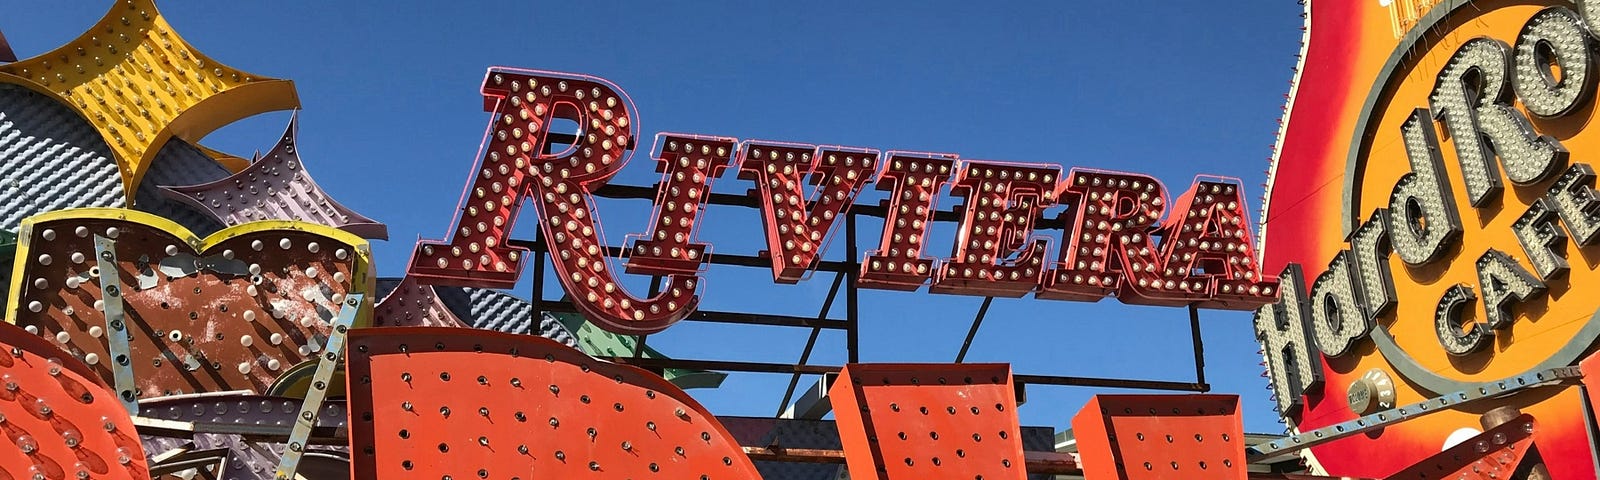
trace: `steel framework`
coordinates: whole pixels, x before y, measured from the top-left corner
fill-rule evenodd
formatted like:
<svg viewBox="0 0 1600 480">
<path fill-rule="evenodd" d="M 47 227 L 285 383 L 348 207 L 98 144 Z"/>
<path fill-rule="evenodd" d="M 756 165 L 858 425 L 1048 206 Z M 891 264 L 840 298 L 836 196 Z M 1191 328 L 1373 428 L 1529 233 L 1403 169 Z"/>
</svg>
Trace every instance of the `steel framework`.
<svg viewBox="0 0 1600 480">
<path fill-rule="evenodd" d="M 699 310 L 689 315 L 685 321 L 807 328 L 812 330 L 801 355 L 795 363 L 772 363 L 670 358 L 643 358 L 639 356 L 649 336 L 639 336 L 639 348 L 632 357 L 600 357 L 605 360 L 653 369 L 676 368 L 761 373 L 790 374 L 791 378 L 777 411 L 781 413 L 793 398 L 801 376 L 837 373 L 843 366 L 810 364 L 809 360 L 822 329 L 846 331 L 846 351 L 849 364 L 860 362 L 859 264 L 860 252 L 857 235 L 857 219 L 862 216 L 885 218 L 888 207 L 881 205 L 856 205 L 844 212 L 845 260 L 827 260 L 819 257 L 812 267 L 816 272 L 833 273 L 831 285 L 815 316 L 802 316 Z M 1025 384 L 1197 392 L 1204 393 L 1211 389 L 1205 378 L 1204 350 L 1198 306 L 1192 304 L 1187 307 L 1196 378 L 1193 382 L 1072 376 L 1049 374 L 1015 374 L 1019 390 Z M 548 247 L 541 237 L 530 239 L 511 239 L 509 245 L 529 249 L 533 254 L 532 301 L 534 319 L 544 312 L 576 312 L 575 305 L 564 299 L 544 298 Z M 723 253 L 707 254 L 705 261 L 712 265 L 767 269 L 773 267 L 767 251 L 760 251 L 755 254 Z M 597 197 L 615 200 L 655 200 L 659 186 L 645 186 L 609 184 L 594 190 Z M 983 297 L 954 362 L 963 362 L 987 314 L 994 297 Z M 761 204 L 753 192 L 746 195 L 710 193 L 706 203 L 713 205 L 761 209 Z M 1040 230 L 1067 230 L 1066 220 L 1059 216 L 1037 218 L 1033 224 Z M 577 139 L 569 135 L 551 133 L 545 147 L 547 151 L 564 148 Z M 953 223 L 961 221 L 960 206 L 935 212 L 932 221 Z M 628 249 L 611 244 L 606 247 L 608 257 L 622 259 L 629 255 Z M 841 289 L 844 293 L 844 319 L 835 318 L 833 311 Z M 656 276 L 650 281 L 650 296 L 657 294 L 662 277 Z"/>
</svg>

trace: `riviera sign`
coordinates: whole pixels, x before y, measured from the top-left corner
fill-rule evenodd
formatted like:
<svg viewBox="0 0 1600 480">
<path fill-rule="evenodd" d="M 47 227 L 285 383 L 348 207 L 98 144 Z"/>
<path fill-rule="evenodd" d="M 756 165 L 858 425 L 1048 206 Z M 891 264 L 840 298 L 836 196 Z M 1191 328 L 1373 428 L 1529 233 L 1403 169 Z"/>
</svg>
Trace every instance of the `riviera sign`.
<svg viewBox="0 0 1600 480">
<path fill-rule="evenodd" d="M 1142 174 L 1076 170 L 1063 174 L 1061 166 L 958 159 L 957 155 L 902 152 L 670 133 L 658 134 L 651 154 L 662 177 L 649 228 L 629 245 L 624 272 L 667 277 L 659 295 L 640 299 L 621 285 L 605 251 L 593 191 L 618 173 L 630 156 L 638 135 L 632 103 L 618 86 L 597 77 L 493 67 L 483 85 L 486 109 L 495 114 L 448 242 L 421 242 L 408 272 L 429 283 L 508 288 L 518 280 L 528 251 L 506 245 L 524 199 L 533 199 L 560 281 L 582 314 L 609 330 L 635 334 L 659 331 L 690 314 L 699 302 L 701 269 L 711 246 L 694 240 L 713 182 L 730 169 L 755 183 L 775 282 L 798 283 L 818 262 L 840 216 L 845 215 L 867 183 L 889 192 L 881 246 L 861 259 L 860 286 L 879 289 L 916 290 L 925 284 L 935 293 L 1093 301 L 1112 295 L 1125 303 L 1251 309 L 1275 298 L 1276 281 L 1261 275 L 1253 250 L 1242 192 L 1236 181 L 1199 180 L 1171 206 L 1160 181 Z M 938 259 L 924 253 L 941 189 L 964 201 L 952 256 Z M 1051 240 L 1034 235 L 1034 219 L 1056 205 L 1068 206 L 1062 214 L 1067 227 L 1057 259 L 1047 259 Z M 575 145 L 548 145 L 549 123 L 559 118 L 581 125 Z"/>
</svg>

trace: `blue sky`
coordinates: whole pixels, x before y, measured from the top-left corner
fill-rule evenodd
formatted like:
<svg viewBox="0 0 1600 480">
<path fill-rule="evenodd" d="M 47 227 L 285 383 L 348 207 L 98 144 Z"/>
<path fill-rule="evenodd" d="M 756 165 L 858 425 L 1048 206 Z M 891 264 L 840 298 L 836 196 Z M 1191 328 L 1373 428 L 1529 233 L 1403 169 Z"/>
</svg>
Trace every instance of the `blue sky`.
<svg viewBox="0 0 1600 480">
<path fill-rule="evenodd" d="M 204 53 L 246 72 L 295 80 L 303 107 L 298 145 L 308 168 L 339 202 L 388 224 L 392 240 L 373 243 L 380 275 L 400 276 L 415 239 L 445 236 L 488 120 L 478 90 L 486 67 L 498 65 L 582 73 L 610 79 L 632 96 L 645 139 L 660 131 L 960 154 L 962 158 L 1047 163 L 1153 174 L 1178 194 L 1199 172 L 1243 178 L 1254 214 L 1300 39 L 1300 8 L 1294 1 L 1258 0 L 1242 2 L 772 2 L 502 2 L 492 6 L 443 6 L 453 2 L 395 1 L 376 8 L 352 3 L 164 1 L 159 5 L 181 34 Z M 1011 362 L 1016 373 L 1175 380 L 1193 380 L 1185 310 L 1021 299 L 996 299 L 968 357 L 968 362 Z M 864 290 L 861 299 L 863 361 L 950 362 L 982 298 Z M 1246 312 L 1203 311 L 1208 379 L 1216 392 L 1242 395 L 1248 431 L 1278 432 Z M 684 323 L 650 338 L 649 344 L 678 357 L 773 362 L 796 361 L 809 330 Z M 793 287 L 771 284 L 767 270 L 711 268 L 702 308 L 813 316 L 832 278 L 825 273 Z M 10 0 L 1 5 L 0 29 L 24 59 L 78 36 L 104 13 L 107 3 Z M 719 390 L 693 392 L 716 414 L 773 415 L 788 376 L 738 373 Z M 711 206 L 702 221 L 701 237 L 720 251 L 753 254 L 762 243 L 755 210 Z M 1068 427 L 1071 417 L 1098 389 L 1034 385 L 1021 412 L 1023 424 Z M 286 112 L 253 117 L 217 132 L 202 143 L 238 155 L 268 149 L 287 121 Z M 600 214 L 612 243 L 646 229 L 647 201 L 602 202 Z M 837 365 L 845 360 L 843 332 L 824 332 L 811 362 Z M 649 159 L 638 153 L 614 182 L 640 186 L 655 180 Z M 875 248 L 880 224 L 862 219 L 859 235 L 863 251 Z M 948 254 L 950 225 L 934 229 L 929 254 Z M 729 172 L 713 190 L 738 194 L 750 186 Z M 827 258 L 843 259 L 844 244 L 833 242 Z M 873 204 L 882 194 L 870 189 L 862 199 Z"/>
</svg>

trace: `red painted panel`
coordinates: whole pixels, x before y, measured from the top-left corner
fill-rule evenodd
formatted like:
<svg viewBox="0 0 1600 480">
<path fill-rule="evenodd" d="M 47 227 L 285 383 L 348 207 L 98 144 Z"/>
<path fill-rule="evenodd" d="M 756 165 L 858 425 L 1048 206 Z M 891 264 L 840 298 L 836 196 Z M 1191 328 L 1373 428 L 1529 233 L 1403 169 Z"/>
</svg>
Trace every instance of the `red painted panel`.
<svg viewBox="0 0 1600 480">
<path fill-rule="evenodd" d="M 852 480 L 927 479 L 1022 479 L 1026 477 L 1014 388 L 1008 364 L 847 364 L 830 393 Z"/>
<path fill-rule="evenodd" d="M 1080 454 L 1080 461 L 1085 477 L 1100 480 L 1135 480 L 1181 478 L 1188 480 L 1226 479 L 1241 480 L 1247 478 L 1242 427 L 1237 395 L 1096 395 L 1073 419 L 1072 424 Z"/>
<path fill-rule="evenodd" d="M 760 477 L 740 446 L 715 418 L 685 393 L 653 373 L 636 368 L 598 361 L 574 349 L 540 337 L 467 329 L 434 327 L 352 329 L 347 369 L 352 420 L 350 431 L 355 478 L 666 478 L 739 479 Z"/>
<path fill-rule="evenodd" d="M 130 418 L 112 391 L 89 366 L 67 355 L 54 345 L 13 325 L 0 323 L 0 401 L 0 480 L 46 478 L 149 479 L 145 456 Z"/>
</svg>

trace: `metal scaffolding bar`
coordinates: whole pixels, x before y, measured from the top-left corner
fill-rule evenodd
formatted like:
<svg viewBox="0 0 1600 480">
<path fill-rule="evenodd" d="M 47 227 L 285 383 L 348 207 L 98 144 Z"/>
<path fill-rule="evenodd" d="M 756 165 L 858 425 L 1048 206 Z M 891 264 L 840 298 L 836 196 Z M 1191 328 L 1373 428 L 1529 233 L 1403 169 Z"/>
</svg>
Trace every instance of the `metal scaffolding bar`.
<svg viewBox="0 0 1600 480">
<path fill-rule="evenodd" d="M 845 260 L 817 260 L 813 270 L 836 273 L 833 285 L 815 317 L 698 310 L 686 316 L 685 321 L 811 328 L 805 348 L 797 364 L 681 359 L 655 359 L 633 356 L 603 359 L 658 370 L 670 368 L 789 374 L 791 378 L 780 406 L 780 415 L 792 400 L 800 375 L 819 375 L 838 371 L 841 367 L 808 364 L 822 329 L 845 330 L 847 363 L 861 362 L 859 293 L 860 255 L 857 222 L 858 216 L 885 217 L 888 209 L 883 205 L 855 205 L 844 214 Z M 1045 375 L 1014 375 L 1015 382 L 1048 385 L 1205 392 L 1211 389 L 1205 381 L 1203 343 L 1199 328 L 1198 308 L 1189 306 L 1190 330 L 1194 353 L 1196 377 L 1194 382 Z M 532 302 L 535 316 L 546 312 L 577 312 L 571 301 L 544 299 L 544 290 L 547 246 L 540 237 L 530 240 L 513 239 L 506 242 L 511 246 L 527 248 L 535 255 Z M 704 260 L 708 264 L 753 268 L 771 268 L 771 260 L 766 253 L 747 255 L 720 252 L 707 255 Z M 654 200 L 659 186 L 610 185 L 602 186 L 593 192 L 598 197 L 612 199 Z M 993 302 L 993 297 L 985 297 L 956 357 L 956 363 L 963 362 Z M 705 197 L 709 204 L 753 208 L 762 208 L 759 198 L 748 193 L 744 195 L 713 193 Z M 1068 226 L 1062 216 L 1041 217 L 1033 222 L 1037 229 L 1063 230 Z M 846 311 L 843 320 L 828 317 L 840 287 L 844 290 Z M 960 222 L 962 213 L 959 207 L 935 212 L 932 220 L 943 222 Z M 626 260 L 630 252 L 621 246 L 604 246 L 606 255 Z M 651 292 L 659 290 L 660 277 L 652 277 Z M 646 339 L 639 337 L 640 351 Z"/>
</svg>

